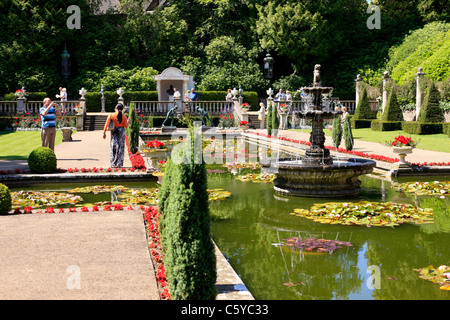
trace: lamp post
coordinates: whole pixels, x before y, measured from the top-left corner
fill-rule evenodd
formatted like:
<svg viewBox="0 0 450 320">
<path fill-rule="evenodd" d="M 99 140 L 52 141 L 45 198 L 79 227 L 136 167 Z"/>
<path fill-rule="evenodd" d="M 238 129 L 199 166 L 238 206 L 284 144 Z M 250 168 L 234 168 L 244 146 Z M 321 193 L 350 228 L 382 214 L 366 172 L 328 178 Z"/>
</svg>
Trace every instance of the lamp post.
<svg viewBox="0 0 450 320">
<path fill-rule="evenodd" d="M 264 77 L 269 80 L 272 79 L 273 75 L 273 66 L 274 60 L 269 53 L 268 53 L 264 59 Z"/>
<path fill-rule="evenodd" d="M 67 50 L 66 45 L 63 52 L 61 55 L 62 63 L 61 62 L 62 70 L 62 74 L 63 78 L 68 79 L 70 75 L 71 71 L 71 67 L 70 56 L 69 52 Z"/>
</svg>

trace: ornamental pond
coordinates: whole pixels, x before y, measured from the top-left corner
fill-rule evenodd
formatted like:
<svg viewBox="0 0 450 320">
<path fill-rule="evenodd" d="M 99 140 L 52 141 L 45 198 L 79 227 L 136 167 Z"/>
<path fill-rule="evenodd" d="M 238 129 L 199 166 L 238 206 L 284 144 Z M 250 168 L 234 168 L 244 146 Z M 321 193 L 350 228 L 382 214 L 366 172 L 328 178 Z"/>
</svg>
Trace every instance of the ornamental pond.
<svg viewBox="0 0 450 320">
<path fill-rule="evenodd" d="M 282 300 L 393 300 L 397 299 L 450 300 L 448 291 L 440 290 L 439 285 L 419 278 L 417 269 L 430 266 L 450 265 L 450 200 L 449 196 L 417 195 L 394 188 L 395 184 L 372 175 L 361 176 L 361 193 L 356 199 L 321 199 L 298 197 L 284 197 L 274 192 L 273 183 L 258 183 L 237 179 L 248 173 L 258 173 L 260 169 L 243 169 L 239 172 L 230 173 L 225 167 L 217 165 L 208 165 L 208 189 L 224 189 L 232 195 L 222 200 L 210 201 L 211 233 L 215 242 L 252 294 L 257 299 Z M 404 224 L 394 227 L 372 227 L 353 225 L 325 224 L 291 214 L 296 209 L 308 209 L 316 203 L 342 202 L 360 200 L 409 204 L 433 210 L 434 222 L 429 224 Z M 322 239 L 342 241 L 352 246 L 345 245 L 331 252 L 321 252 L 293 249 L 286 245 L 288 239 L 293 237 Z M 27 186 L 29 190 L 66 192 L 72 188 L 94 185 L 92 182 L 77 184 L 44 184 Z M 95 194 L 79 194 L 84 200 L 80 205 L 105 201 L 116 201 L 119 191 Z M 159 188 L 156 181 L 119 183 L 128 188 Z M 443 181 L 447 177 L 426 177 L 408 181 Z M 12 187 L 11 191 L 24 190 L 19 187 Z"/>
</svg>

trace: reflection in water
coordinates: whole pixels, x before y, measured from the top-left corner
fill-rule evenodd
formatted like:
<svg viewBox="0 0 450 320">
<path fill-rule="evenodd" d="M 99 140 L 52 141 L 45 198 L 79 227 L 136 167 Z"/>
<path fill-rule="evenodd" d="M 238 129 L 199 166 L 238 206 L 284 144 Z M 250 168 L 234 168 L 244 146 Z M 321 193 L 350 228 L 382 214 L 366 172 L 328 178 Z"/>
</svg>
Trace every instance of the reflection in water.
<svg viewBox="0 0 450 320">
<path fill-rule="evenodd" d="M 375 201 L 391 201 L 415 204 L 418 200 L 421 207 L 432 207 L 436 216 L 436 223 L 429 225 L 404 225 L 394 228 L 374 228 L 319 224 L 307 219 L 289 215 L 294 208 L 307 208 L 320 201 L 331 201 L 326 199 L 286 198 L 274 196 L 272 184 L 254 184 L 239 181 L 226 174 L 212 176 L 209 181 L 209 188 L 222 188 L 232 192 L 232 197 L 223 202 L 211 204 L 212 224 L 212 233 L 216 242 L 254 296 L 258 299 L 341 299 L 450 299 L 447 293 L 432 284 L 419 279 L 414 269 L 432 264 L 436 266 L 450 263 L 450 253 L 446 246 L 450 240 L 449 226 L 450 222 L 448 199 L 425 197 L 419 200 L 413 196 L 396 192 L 391 188 L 390 183 L 369 177 L 362 177 L 362 192 L 359 199 Z M 311 236 L 334 240 L 351 241 L 353 247 L 339 249 L 332 254 L 307 254 L 277 246 L 284 239 L 299 235 L 304 236 Z M 375 280 L 379 281 L 372 289 L 370 285 Z M 375 273 L 377 266 L 380 274 Z"/>
</svg>

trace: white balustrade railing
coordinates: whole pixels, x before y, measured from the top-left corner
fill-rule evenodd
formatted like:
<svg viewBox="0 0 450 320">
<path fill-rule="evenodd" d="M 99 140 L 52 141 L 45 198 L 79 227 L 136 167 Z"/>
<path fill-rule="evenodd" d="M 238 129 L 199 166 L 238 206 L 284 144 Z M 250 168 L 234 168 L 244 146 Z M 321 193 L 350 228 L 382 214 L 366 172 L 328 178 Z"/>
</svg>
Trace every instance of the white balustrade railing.
<svg viewBox="0 0 450 320">
<path fill-rule="evenodd" d="M 201 108 L 209 114 L 214 115 L 219 114 L 228 108 L 228 110 L 232 110 L 233 106 L 233 102 L 219 101 L 181 101 L 181 111 L 179 108 L 178 112 L 187 112 L 191 114 L 198 114 L 197 107 Z M 145 115 L 166 115 L 169 110 L 175 106 L 177 102 L 173 101 L 131 101 L 128 105 L 133 103 L 136 111 Z"/>
<path fill-rule="evenodd" d="M 19 112 L 17 105 L 17 101 L 0 101 L 0 115 L 17 115 Z M 76 109 L 75 111 L 76 106 L 80 104 L 80 101 L 72 100 L 74 101 L 55 101 L 59 106 L 61 112 L 71 115 L 76 114 Z M 43 105 L 43 101 L 26 101 L 23 105 L 23 113 L 33 115 L 39 114 L 39 110 Z"/>
</svg>

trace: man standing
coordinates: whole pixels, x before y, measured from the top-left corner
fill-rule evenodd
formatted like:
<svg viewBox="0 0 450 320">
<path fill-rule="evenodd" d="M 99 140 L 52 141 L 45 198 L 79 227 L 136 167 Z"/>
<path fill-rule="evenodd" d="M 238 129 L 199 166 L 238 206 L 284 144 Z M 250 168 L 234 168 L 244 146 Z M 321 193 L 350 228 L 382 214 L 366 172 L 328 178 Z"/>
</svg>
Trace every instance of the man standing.
<svg viewBox="0 0 450 320">
<path fill-rule="evenodd" d="M 197 92 L 195 92 L 194 88 L 192 88 L 190 93 L 189 96 L 190 101 L 197 101 L 199 97 Z"/>
<path fill-rule="evenodd" d="M 54 151 L 55 140 L 56 136 L 56 116 L 60 116 L 59 106 L 53 102 L 52 102 L 50 98 L 46 98 L 43 100 L 44 106 L 40 108 L 41 124 L 42 129 L 41 134 L 42 146 L 47 147 Z"/>
</svg>

